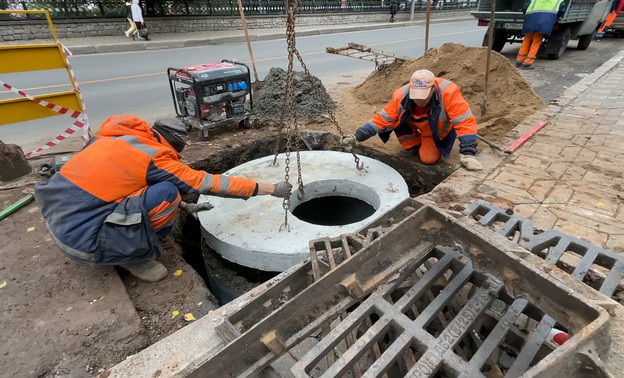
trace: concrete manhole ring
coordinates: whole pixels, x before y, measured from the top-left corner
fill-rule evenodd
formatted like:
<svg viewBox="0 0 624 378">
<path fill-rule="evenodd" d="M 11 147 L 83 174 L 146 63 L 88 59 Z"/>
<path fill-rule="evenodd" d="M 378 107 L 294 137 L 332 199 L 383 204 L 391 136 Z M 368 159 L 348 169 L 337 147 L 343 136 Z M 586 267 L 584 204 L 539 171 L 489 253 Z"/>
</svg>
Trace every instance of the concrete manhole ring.
<svg viewBox="0 0 624 378">
<path fill-rule="evenodd" d="M 323 237 L 335 237 L 345 233 L 353 232 L 370 223 L 410 196 L 408 187 L 402 176 L 390 166 L 368 157 L 359 156 L 365 170 L 356 170 L 353 156 L 348 153 L 329 151 L 302 151 L 300 156 L 305 195 L 301 200 L 297 198 L 297 170 L 295 153 L 290 154 L 290 181 L 294 186 L 288 218 L 290 232 L 278 230 L 284 221 L 284 212 L 281 199 L 270 196 L 253 197 L 248 200 L 201 195 L 199 201 L 209 201 L 215 206 L 214 210 L 199 213 L 199 218 L 202 228 L 202 233 L 210 246 L 224 258 L 241 265 L 267 271 L 282 271 L 309 258 L 309 241 Z M 375 212 L 365 218 L 351 223 L 327 226 L 304 221 L 293 215 L 292 211 L 305 202 L 328 196 L 342 196 L 364 202 L 373 208 Z M 271 165 L 275 156 L 269 156 L 250 161 L 229 170 L 223 175 L 240 176 L 259 181 L 275 183 L 284 180 L 285 154 L 279 154 L 276 165 Z"/>
</svg>

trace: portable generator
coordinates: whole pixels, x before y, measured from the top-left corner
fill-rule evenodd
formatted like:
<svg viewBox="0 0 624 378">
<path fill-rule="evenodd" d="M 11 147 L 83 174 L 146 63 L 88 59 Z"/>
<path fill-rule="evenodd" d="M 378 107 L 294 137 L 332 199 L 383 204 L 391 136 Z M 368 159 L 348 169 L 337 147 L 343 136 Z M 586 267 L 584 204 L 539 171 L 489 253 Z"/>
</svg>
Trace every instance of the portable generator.
<svg viewBox="0 0 624 378">
<path fill-rule="evenodd" d="M 194 65 L 181 68 L 168 68 L 167 72 L 176 113 L 189 127 L 196 126 L 200 131 L 200 138 L 205 141 L 208 137 L 208 130 L 227 123 L 238 122 L 242 126 L 247 126 L 249 113 L 253 108 L 250 71 L 247 65 L 235 61 L 223 60 L 219 63 L 211 63 Z M 246 103 L 249 94 L 249 111 L 246 108 Z"/>
</svg>

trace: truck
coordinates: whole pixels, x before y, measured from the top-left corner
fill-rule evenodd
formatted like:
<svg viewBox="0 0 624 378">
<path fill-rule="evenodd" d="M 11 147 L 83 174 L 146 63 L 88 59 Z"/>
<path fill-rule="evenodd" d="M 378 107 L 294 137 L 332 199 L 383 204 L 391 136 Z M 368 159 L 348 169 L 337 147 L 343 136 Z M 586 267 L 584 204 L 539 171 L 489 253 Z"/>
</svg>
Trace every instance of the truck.
<svg viewBox="0 0 624 378">
<path fill-rule="evenodd" d="M 586 50 L 595 36 L 597 31 L 604 22 L 612 6 L 612 0 L 565 0 L 567 8 L 564 15 L 558 20 L 552 33 L 544 42 L 538 54 L 553 60 L 559 59 L 564 53 L 570 40 L 578 40 L 577 50 Z M 522 43 L 522 34 L 525 0 L 496 0 L 495 9 L 492 49 L 498 52 L 502 50 L 506 43 Z M 479 0 L 477 10 L 470 13 L 478 20 L 478 26 L 489 26 L 491 19 L 492 0 Z M 489 34 L 486 30 L 482 46 L 487 46 L 489 41 Z"/>
</svg>

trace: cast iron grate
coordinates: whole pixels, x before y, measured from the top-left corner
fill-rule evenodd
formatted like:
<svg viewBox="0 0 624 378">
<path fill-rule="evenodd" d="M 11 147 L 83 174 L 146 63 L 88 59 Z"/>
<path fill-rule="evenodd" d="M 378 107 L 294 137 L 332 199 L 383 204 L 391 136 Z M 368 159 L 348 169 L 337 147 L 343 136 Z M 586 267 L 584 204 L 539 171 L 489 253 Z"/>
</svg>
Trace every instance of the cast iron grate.
<svg viewBox="0 0 624 378">
<path fill-rule="evenodd" d="M 503 283 L 491 274 L 477 272 L 469 259 L 457 250 L 446 247 L 437 247 L 409 267 L 398 279 L 380 287 L 341 322 L 296 364 L 291 368 L 295 376 L 343 377 L 348 374 L 372 376 L 451 377 L 476 377 L 493 376 L 518 377 L 551 352 L 553 347 L 545 342 L 556 321 L 523 298 L 513 298 L 506 293 Z"/>
<path fill-rule="evenodd" d="M 536 232 L 532 221 L 516 215 L 510 214 L 505 210 L 486 202 L 478 201 L 471 204 L 467 211 L 469 216 L 479 221 L 481 225 L 492 227 L 500 234 L 517 243 L 532 253 L 555 265 L 593 288 L 608 296 L 613 296 L 624 275 L 624 259 L 613 252 L 601 248 L 575 237 L 556 230 L 550 230 L 542 232 Z"/>
<path fill-rule="evenodd" d="M 561 365 L 572 373 L 599 368 L 600 361 L 593 357 L 602 355 L 611 342 L 603 337 L 609 316 L 605 310 L 566 287 L 566 278 L 555 280 L 509 251 L 508 243 L 478 232 L 465 221 L 451 217 L 433 207 L 408 199 L 389 212 L 387 216 L 356 233 L 338 238 L 311 242 L 312 261 L 299 267 L 280 282 L 267 282 L 265 291 L 242 307 L 236 309 L 215 329 L 227 344 L 211 357 L 194 368 L 188 377 L 224 376 L 247 376 L 273 369 L 273 364 L 291 357 L 290 367 L 303 374 L 309 372 L 311 376 L 370 376 L 421 375 L 439 377 L 479 376 L 488 370 L 503 369 L 507 376 L 548 376 Z M 543 341 L 554 326 L 573 336 L 553 353 Z M 319 269 L 315 272 L 312 266 L 315 259 Z"/>
</svg>

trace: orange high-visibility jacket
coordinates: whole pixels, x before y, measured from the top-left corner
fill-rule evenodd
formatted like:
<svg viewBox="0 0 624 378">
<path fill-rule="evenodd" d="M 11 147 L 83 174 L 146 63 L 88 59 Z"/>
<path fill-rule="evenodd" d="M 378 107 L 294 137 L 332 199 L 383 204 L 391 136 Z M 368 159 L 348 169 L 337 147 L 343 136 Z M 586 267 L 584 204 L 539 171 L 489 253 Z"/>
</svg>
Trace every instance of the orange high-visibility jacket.
<svg viewBox="0 0 624 378">
<path fill-rule="evenodd" d="M 468 103 L 463 97 L 459 88 L 454 82 L 441 78 L 435 78 L 434 93 L 428 111 L 429 124 L 437 147 L 445 158 L 449 156 L 455 140 L 458 135 L 461 142 L 472 143 L 476 143 L 477 123 Z M 409 97 L 409 83 L 394 91 L 391 99 L 385 107 L 363 126 L 358 129 L 355 134 L 357 141 L 364 141 L 377 133 L 385 143 L 389 138 L 389 132 L 394 131 L 400 143 L 405 150 L 416 146 L 419 134 L 412 122 L 413 101 Z"/>
<path fill-rule="evenodd" d="M 36 199 L 52 235 L 59 248 L 72 259 L 92 264 L 119 264 L 156 258 L 160 256 L 161 250 L 144 205 L 144 193 L 148 186 L 165 181 L 175 184 L 180 192 L 250 197 L 257 193 L 257 182 L 247 179 L 216 174 L 195 170 L 179 161 L 179 154 L 161 137 L 156 135 L 144 120 L 128 115 L 117 115 L 105 120 L 100 130 L 84 149 L 69 160 L 48 182 L 37 186 L 35 192 Z"/>
</svg>

